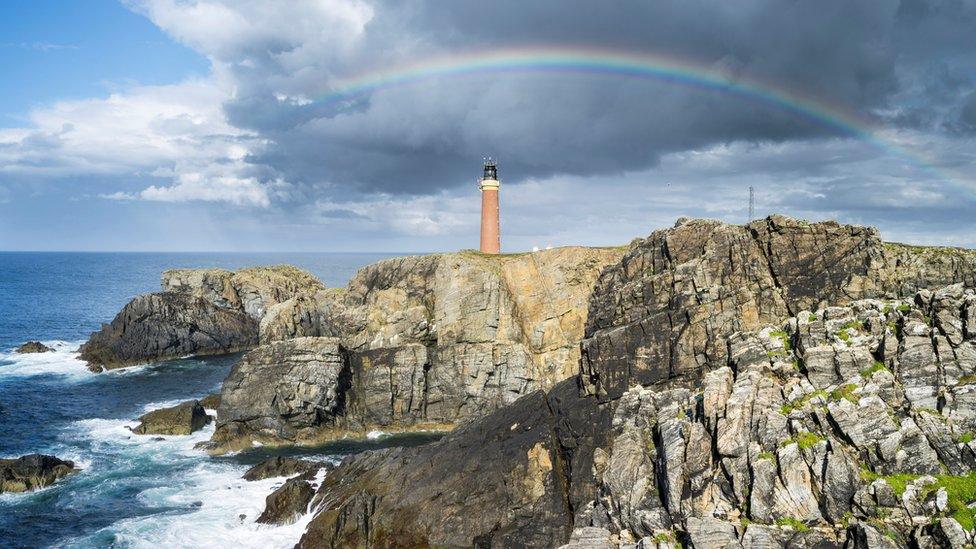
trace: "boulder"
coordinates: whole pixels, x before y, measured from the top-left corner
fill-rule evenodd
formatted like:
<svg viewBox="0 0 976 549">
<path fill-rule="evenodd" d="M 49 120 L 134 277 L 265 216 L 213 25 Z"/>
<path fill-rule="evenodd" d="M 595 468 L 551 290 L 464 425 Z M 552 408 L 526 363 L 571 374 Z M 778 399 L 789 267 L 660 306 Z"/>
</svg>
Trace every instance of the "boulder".
<svg viewBox="0 0 976 549">
<path fill-rule="evenodd" d="M 38 341 L 28 341 L 16 349 L 15 353 L 22 354 L 29 354 L 51 352 L 54 350 Z"/>
<path fill-rule="evenodd" d="M 137 297 L 125 306 L 112 322 L 93 334 L 81 348 L 80 358 L 92 365 L 102 366 L 110 369 L 162 359 L 178 358 L 190 355 L 209 355 L 239 352 L 257 344 L 258 326 L 255 320 L 243 312 L 219 307 L 202 298 L 180 293 L 155 293 Z"/>
<path fill-rule="evenodd" d="M 0 493 L 7 492 L 23 492 L 35 490 L 51 485 L 59 479 L 77 472 L 73 462 L 59 459 L 51 455 L 33 454 L 14 459 L 0 459 Z"/>
<path fill-rule="evenodd" d="M 250 352 L 233 368 L 222 386 L 217 428 L 213 440 L 220 443 L 237 443 L 250 438 L 270 441 L 299 440 L 318 429 L 336 425 L 336 417 L 343 409 L 350 376 L 345 351 L 336 338 L 310 337 L 277 342 L 262 346 Z"/>
<path fill-rule="evenodd" d="M 255 481 L 275 477 L 289 477 L 298 474 L 302 474 L 312 471 L 317 471 L 324 467 L 331 467 L 332 463 L 277 456 L 263 461 L 253 466 L 244 474 L 243 479 L 250 481 Z"/>
<path fill-rule="evenodd" d="M 256 523 L 282 525 L 291 524 L 307 511 L 309 504 L 315 494 L 315 490 L 309 482 L 302 478 L 293 478 L 286 481 L 283 485 L 267 496 L 265 509 L 256 520 Z"/>
<path fill-rule="evenodd" d="M 182 403 L 176 406 L 150 411 L 139 418 L 140 424 L 136 427 L 131 429 L 134 433 L 144 435 L 150 434 L 161 435 L 188 435 L 206 426 L 212 419 L 205 411 L 199 401 L 194 400 Z"/>
</svg>

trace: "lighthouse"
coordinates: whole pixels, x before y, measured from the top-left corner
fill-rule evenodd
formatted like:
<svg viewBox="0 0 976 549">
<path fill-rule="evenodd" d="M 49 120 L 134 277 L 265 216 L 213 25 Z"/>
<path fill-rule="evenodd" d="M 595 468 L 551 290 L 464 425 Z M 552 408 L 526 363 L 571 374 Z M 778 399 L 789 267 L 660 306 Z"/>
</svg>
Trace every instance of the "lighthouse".
<svg viewBox="0 0 976 549">
<path fill-rule="evenodd" d="M 500 250 L 499 205 L 499 182 L 497 176 L 497 165 L 491 158 L 487 158 L 484 163 L 483 175 L 479 186 L 482 197 L 481 218 L 480 253 L 491 254 L 498 254 Z"/>
</svg>

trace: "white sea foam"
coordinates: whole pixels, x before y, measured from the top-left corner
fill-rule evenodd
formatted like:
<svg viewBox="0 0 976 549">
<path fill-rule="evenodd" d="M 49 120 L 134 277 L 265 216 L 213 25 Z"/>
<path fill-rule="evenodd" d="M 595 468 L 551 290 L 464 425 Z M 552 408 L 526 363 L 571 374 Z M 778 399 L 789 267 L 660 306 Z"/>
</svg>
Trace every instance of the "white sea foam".
<svg viewBox="0 0 976 549">
<path fill-rule="evenodd" d="M 76 422 L 73 430 L 75 435 L 88 438 L 94 452 L 116 454 L 121 468 L 143 473 L 160 467 L 160 480 L 136 495 L 140 505 L 162 511 L 145 516 L 123 519 L 91 535 L 64 543 L 69 547 L 86 547 L 112 538 L 112 545 L 137 548 L 150 547 L 241 548 L 292 547 L 302 535 L 313 515 L 307 514 L 294 524 L 278 527 L 256 524 L 255 520 L 263 510 L 266 496 L 284 482 L 284 478 L 274 478 L 253 482 L 243 481 L 244 465 L 211 459 L 202 451 L 193 447 L 198 443 L 209 439 L 214 429 L 213 424 L 188 436 L 155 436 L 133 434 L 127 429 L 134 421 L 111 419 L 90 419 Z M 156 402 L 145 406 L 146 410 L 164 407 L 171 402 Z M 162 469 L 175 467 L 180 471 L 175 475 Z M 321 483 L 325 473 L 324 469 L 316 478 L 316 484 Z M 127 474 L 116 469 L 113 474 Z"/>
<path fill-rule="evenodd" d="M 380 430 L 372 430 L 367 433 L 366 438 L 370 440 L 378 440 L 392 435 L 384 431 Z"/>
<path fill-rule="evenodd" d="M 77 350 L 82 342 L 50 341 L 45 341 L 41 342 L 52 348 L 53 352 L 19 354 L 12 350 L 0 354 L 0 376 L 15 376 L 22 377 L 55 374 L 78 380 L 92 379 L 93 375 L 87 368 L 85 362 L 79 359 Z"/>
</svg>

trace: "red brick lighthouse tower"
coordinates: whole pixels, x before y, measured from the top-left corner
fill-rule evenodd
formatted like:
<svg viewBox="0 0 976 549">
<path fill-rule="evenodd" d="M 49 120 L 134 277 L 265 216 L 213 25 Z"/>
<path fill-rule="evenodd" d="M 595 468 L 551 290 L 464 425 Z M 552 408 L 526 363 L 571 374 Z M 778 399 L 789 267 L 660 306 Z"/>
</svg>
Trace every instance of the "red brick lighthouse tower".
<svg viewBox="0 0 976 549">
<path fill-rule="evenodd" d="M 479 187 L 482 194 L 480 252 L 487 254 L 498 254 L 500 250 L 499 205 L 499 182 L 497 176 L 497 164 L 489 158 L 484 161 L 484 171 Z"/>
</svg>

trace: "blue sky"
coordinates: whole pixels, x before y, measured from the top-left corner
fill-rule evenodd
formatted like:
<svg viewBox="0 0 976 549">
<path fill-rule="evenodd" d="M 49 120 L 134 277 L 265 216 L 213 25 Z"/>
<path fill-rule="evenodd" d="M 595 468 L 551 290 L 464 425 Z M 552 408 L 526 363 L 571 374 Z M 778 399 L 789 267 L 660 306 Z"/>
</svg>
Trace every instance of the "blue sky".
<svg viewBox="0 0 976 549">
<path fill-rule="evenodd" d="M 13 125 L 23 121 L 24 114 L 32 107 L 41 107 L 53 101 L 103 96 L 133 83 L 162 84 L 177 81 L 192 75 L 206 75 L 209 69 L 206 59 L 198 53 L 175 42 L 147 19 L 112 0 L 61 1 L 53 0 L 31 0 L 0 2 L 0 67 L 4 76 L 0 81 L 0 112 L 3 125 Z"/>
<path fill-rule="evenodd" d="M 627 242 L 686 215 L 744 223 L 750 185 L 756 188 L 757 212 L 878 226 L 887 240 L 976 247 L 976 53 L 972 46 L 976 3 L 929 0 L 826 0 L 816 3 L 742 0 L 733 7 L 721 0 L 633 0 L 604 5 L 582 0 L 474 1 L 294 0 L 278 3 L 255 0 L 66 0 L 0 2 L 0 250 L 439 251 L 477 246 L 479 196 L 474 181 L 484 154 L 500 158 L 502 245 L 507 251 L 566 244 L 608 245 Z M 460 76 L 433 76 L 403 85 L 376 88 L 336 103 L 317 100 L 361 74 L 395 71 L 454 54 L 476 57 L 507 49 L 549 47 L 613 51 L 624 55 L 673 56 L 734 81 L 759 81 L 804 95 L 863 120 L 878 141 L 906 149 L 936 169 L 921 169 L 858 138 L 788 110 L 716 89 L 694 89 L 670 81 L 562 71 L 478 71 Z"/>
</svg>

